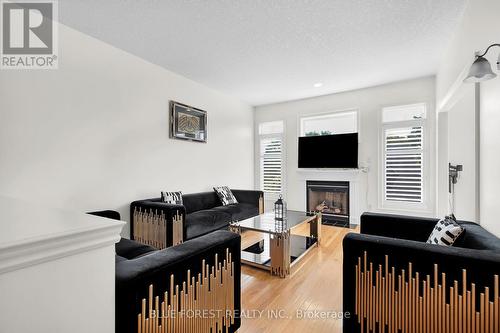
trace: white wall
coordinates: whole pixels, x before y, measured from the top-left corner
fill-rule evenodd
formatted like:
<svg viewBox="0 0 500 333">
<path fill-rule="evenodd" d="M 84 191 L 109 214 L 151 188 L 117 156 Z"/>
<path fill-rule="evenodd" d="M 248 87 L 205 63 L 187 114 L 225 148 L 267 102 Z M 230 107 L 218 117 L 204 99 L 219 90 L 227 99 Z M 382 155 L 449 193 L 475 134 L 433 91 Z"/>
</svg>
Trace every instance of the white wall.
<svg viewBox="0 0 500 333">
<path fill-rule="evenodd" d="M 476 135 L 475 130 L 476 126 L 475 115 L 475 92 L 474 85 L 469 85 L 459 99 L 448 112 L 448 160 L 443 168 L 446 170 L 446 166 L 448 162 L 454 165 L 460 164 L 463 165 L 463 171 L 459 173 L 459 178 L 457 184 L 455 184 L 455 215 L 458 219 L 477 222 L 479 206 L 477 208 L 476 181 Z M 445 186 L 448 187 L 447 181 Z"/>
<path fill-rule="evenodd" d="M 59 33 L 60 61 L 58 70 L 0 71 L 0 194 L 48 203 L 52 205 L 81 211 L 116 209 L 120 211 L 124 220 L 129 218 L 129 203 L 134 200 L 159 196 L 160 190 L 181 190 L 186 193 L 207 190 L 213 186 L 226 184 L 234 188 L 253 188 L 253 113 L 251 107 L 236 100 L 60 24 Z M 208 111 L 208 144 L 170 140 L 168 130 L 168 100 L 176 100 Z M 124 226 L 124 234 L 128 235 L 129 227 Z"/>
<path fill-rule="evenodd" d="M 111 333 L 115 331 L 115 266 L 115 250 L 113 244 L 108 246 L 90 251 L 66 256 L 56 260 L 10 272 L 0 275 L 0 291 L 3 295 L 0 299 L 0 317 L 2 324 L 1 332 L 33 332 L 35 327 L 38 332 L 66 332 L 83 333 L 87 332 L 106 333 Z M 25 318 L 29 312 L 29 319 Z"/>
<path fill-rule="evenodd" d="M 450 197 L 449 193 L 448 174 L 448 169 L 447 167 L 449 162 L 448 155 L 448 112 L 439 112 L 437 115 L 437 147 L 436 158 L 437 162 L 436 179 L 436 188 L 437 206 L 436 208 L 437 216 L 444 216 L 450 213 L 449 201 Z"/>
<path fill-rule="evenodd" d="M 354 182 L 356 189 L 357 197 L 350 200 L 356 202 L 355 211 L 358 215 L 363 212 L 379 210 L 379 187 L 378 183 L 379 175 L 379 158 L 380 116 L 382 107 L 425 102 L 428 106 L 428 111 L 431 157 L 434 153 L 435 81 L 434 77 L 428 77 L 364 89 L 289 102 L 257 107 L 255 113 L 255 123 L 277 120 L 285 120 L 286 176 L 285 174 L 286 197 L 289 208 L 301 210 L 305 209 L 305 180 L 349 180 Z M 360 166 L 368 166 L 369 170 L 367 174 L 360 171 L 305 171 L 297 169 L 297 142 L 299 134 L 299 120 L 301 116 L 333 111 L 352 110 L 359 110 L 359 122 L 358 126 L 360 134 L 359 161 Z M 433 204 L 435 195 L 434 187 L 435 168 L 431 167 L 429 171 L 430 188 L 429 192 L 431 208 L 428 214 L 433 216 L 434 210 Z M 258 158 L 256 158 L 255 172 L 256 186 L 259 187 L 259 179 Z M 357 223 L 359 216 L 355 216 L 353 222 Z M 259 140 L 256 132 L 255 139 Z"/>
<path fill-rule="evenodd" d="M 469 2 L 465 12 L 463 20 L 457 30 L 454 39 L 452 40 L 437 74 L 437 105 L 442 106 L 460 98 L 468 88 L 464 88 L 461 82 L 474 57 L 475 51 L 484 51 L 488 45 L 499 42 L 500 21 L 497 19 L 500 12 L 500 2 L 496 0 L 475 0 Z M 480 85 L 480 122 L 479 140 L 477 137 L 475 142 L 479 141 L 480 159 L 479 187 L 480 209 L 479 214 L 480 224 L 493 233 L 500 236 L 500 223 L 497 212 L 499 200 L 497 192 L 500 187 L 500 178 L 497 174 L 499 163 L 498 154 L 500 146 L 500 137 L 497 130 L 500 125 L 498 114 L 500 103 L 498 97 L 500 78 Z M 490 51 L 488 58 L 492 64 L 496 64 L 499 48 Z"/>
<path fill-rule="evenodd" d="M 480 224 L 485 228 L 500 237 L 500 222 L 498 213 L 500 202 L 499 190 L 500 188 L 500 177 L 499 173 L 500 169 L 500 78 L 487 82 L 481 84 L 481 92 L 480 103 L 481 107 L 480 134 L 480 148 L 481 152 L 480 167 Z"/>
</svg>

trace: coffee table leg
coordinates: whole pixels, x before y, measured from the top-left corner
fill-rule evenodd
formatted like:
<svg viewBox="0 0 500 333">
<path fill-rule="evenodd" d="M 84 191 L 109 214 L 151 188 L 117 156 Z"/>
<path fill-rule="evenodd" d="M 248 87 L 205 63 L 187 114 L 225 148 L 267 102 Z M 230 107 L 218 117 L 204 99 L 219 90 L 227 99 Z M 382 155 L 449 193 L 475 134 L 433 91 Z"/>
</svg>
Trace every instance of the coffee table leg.
<svg viewBox="0 0 500 333">
<path fill-rule="evenodd" d="M 321 232 L 322 224 L 321 219 L 321 214 L 317 214 L 315 219 L 310 222 L 310 233 L 311 237 L 313 237 L 317 239 L 317 243 L 320 244 L 321 236 Z"/>
<path fill-rule="evenodd" d="M 283 278 L 290 274 L 290 230 L 282 233 L 275 233 L 270 235 L 270 243 L 271 265 L 271 274 L 279 276 Z"/>
</svg>

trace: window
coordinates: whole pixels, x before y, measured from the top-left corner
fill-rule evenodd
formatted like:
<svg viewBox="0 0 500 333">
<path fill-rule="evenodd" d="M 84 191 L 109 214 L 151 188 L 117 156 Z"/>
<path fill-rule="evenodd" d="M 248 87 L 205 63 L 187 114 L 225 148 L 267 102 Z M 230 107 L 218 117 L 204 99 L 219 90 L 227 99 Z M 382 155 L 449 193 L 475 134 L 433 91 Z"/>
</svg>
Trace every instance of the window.
<svg viewBox="0 0 500 333">
<path fill-rule="evenodd" d="M 267 193 L 276 194 L 282 193 L 284 188 L 283 183 L 283 132 L 284 126 L 283 121 L 277 121 L 273 122 L 260 123 L 259 128 L 260 154 L 260 186 L 261 190 Z"/>
<path fill-rule="evenodd" d="M 272 122 L 265 122 L 260 124 L 259 127 L 259 135 L 265 135 L 282 134 L 284 126 L 283 121 L 274 121 Z"/>
<path fill-rule="evenodd" d="M 337 112 L 320 115 L 304 117 L 300 119 L 301 129 L 301 136 L 309 136 L 326 135 L 337 134 L 354 133 L 358 132 L 357 127 L 357 117 L 358 119 L 357 111 L 351 111 L 347 112 Z"/>
<path fill-rule="evenodd" d="M 265 138 L 261 139 L 261 189 L 266 192 L 275 193 L 282 193 L 282 139 L 278 137 L 273 138 Z"/>
<path fill-rule="evenodd" d="M 426 109 L 425 104 L 415 104 L 411 105 L 399 106 L 392 107 L 388 107 L 383 109 L 382 117 L 383 123 L 388 123 L 417 120 L 426 119 Z"/>
<path fill-rule="evenodd" d="M 413 126 L 415 127 L 395 128 L 385 129 L 385 200 L 390 201 L 422 202 L 423 198 L 423 166 L 422 162 L 423 158 L 423 130 L 422 126 Z"/>
<path fill-rule="evenodd" d="M 404 205 L 413 205 L 417 208 L 424 205 L 425 197 L 425 166 L 424 161 L 426 160 L 425 137 L 425 128 L 426 108 L 425 104 L 416 104 L 413 105 L 384 108 L 382 112 L 383 130 L 383 189 L 384 205 L 394 207 Z"/>
</svg>

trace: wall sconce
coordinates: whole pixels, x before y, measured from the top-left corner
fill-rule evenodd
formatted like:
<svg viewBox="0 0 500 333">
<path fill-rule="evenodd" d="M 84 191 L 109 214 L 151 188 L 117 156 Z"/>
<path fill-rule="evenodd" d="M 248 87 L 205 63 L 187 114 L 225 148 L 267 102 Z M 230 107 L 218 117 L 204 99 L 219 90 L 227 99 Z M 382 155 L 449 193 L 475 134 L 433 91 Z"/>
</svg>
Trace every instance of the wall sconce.
<svg viewBox="0 0 500 333">
<path fill-rule="evenodd" d="M 469 83 L 473 83 L 485 81 L 495 78 L 498 75 L 492 71 L 491 65 L 488 60 L 484 57 L 492 47 L 496 46 L 500 46 L 500 44 L 491 44 L 486 50 L 483 54 L 476 55 L 476 59 L 472 65 L 467 76 L 464 80 L 464 82 Z M 500 54 L 497 63 L 497 69 L 500 70 Z"/>
</svg>

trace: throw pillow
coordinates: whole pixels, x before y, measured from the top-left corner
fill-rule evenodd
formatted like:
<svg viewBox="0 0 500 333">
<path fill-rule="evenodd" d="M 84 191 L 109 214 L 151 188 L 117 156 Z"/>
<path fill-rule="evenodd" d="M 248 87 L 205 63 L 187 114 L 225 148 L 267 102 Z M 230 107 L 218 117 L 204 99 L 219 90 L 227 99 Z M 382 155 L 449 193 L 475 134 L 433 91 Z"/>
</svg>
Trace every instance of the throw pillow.
<svg viewBox="0 0 500 333">
<path fill-rule="evenodd" d="M 440 245 L 451 246 L 462 233 L 465 229 L 457 223 L 454 216 L 452 215 L 444 218 L 438 221 L 427 241 L 427 243 Z"/>
<path fill-rule="evenodd" d="M 215 187 L 213 188 L 214 190 L 217 194 L 220 200 L 224 206 L 238 203 L 238 202 L 229 188 L 230 187 L 225 186 L 221 186 L 219 187 Z"/>
<path fill-rule="evenodd" d="M 175 192 L 168 192 L 164 191 L 166 192 L 161 192 L 161 198 L 162 202 L 170 204 L 182 205 L 183 203 L 182 197 L 182 193 L 181 191 Z"/>
</svg>

